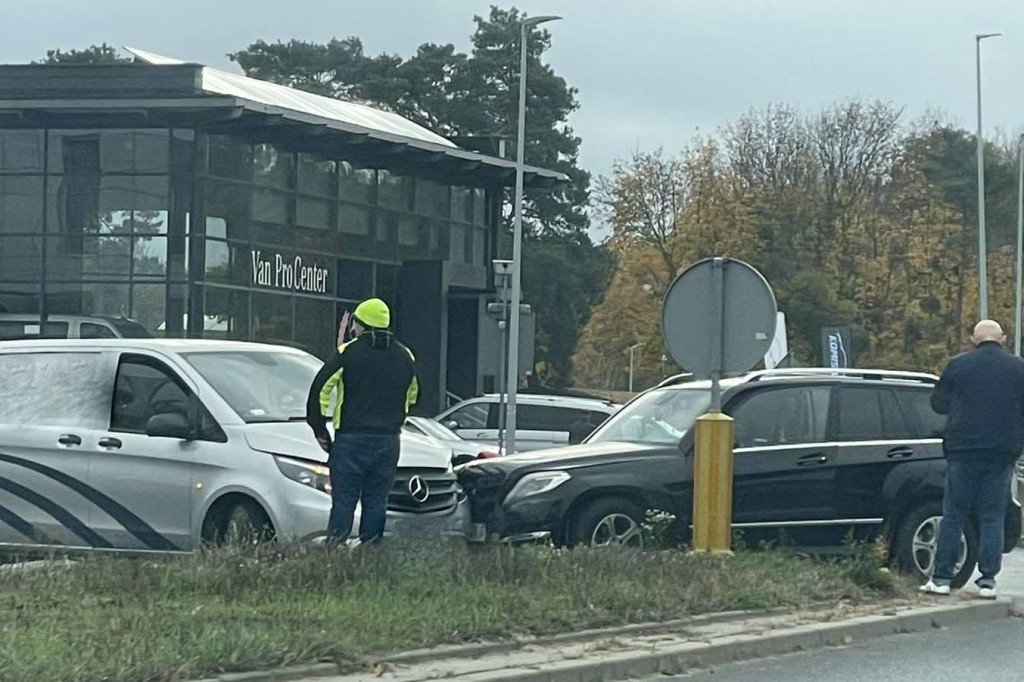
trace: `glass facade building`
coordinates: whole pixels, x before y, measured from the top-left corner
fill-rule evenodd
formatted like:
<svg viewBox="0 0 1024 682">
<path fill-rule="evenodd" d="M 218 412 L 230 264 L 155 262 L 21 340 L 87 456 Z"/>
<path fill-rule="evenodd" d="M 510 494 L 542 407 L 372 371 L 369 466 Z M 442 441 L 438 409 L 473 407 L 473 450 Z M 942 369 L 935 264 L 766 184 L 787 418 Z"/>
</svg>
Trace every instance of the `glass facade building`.
<svg viewBox="0 0 1024 682">
<path fill-rule="evenodd" d="M 476 392 L 481 303 L 492 292 L 491 269 L 504 189 L 514 178 L 510 163 L 433 142 L 374 132 L 325 116 L 323 121 L 272 103 L 214 96 L 202 84 L 208 70 L 201 66 L 33 67 L 0 67 L 0 316 L 38 315 L 41 335 L 63 335 L 45 323 L 55 316 L 98 316 L 134 319 L 155 336 L 237 339 L 294 345 L 324 358 L 334 348 L 340 316 L 366 297 L 379 296 L 393 306 L 396 330 L 418 355 L 428 391 L 427 411 L 440 406 L 447 391 Z M 289 89 L 253 81 L 261 88 Z"/>
</svg>

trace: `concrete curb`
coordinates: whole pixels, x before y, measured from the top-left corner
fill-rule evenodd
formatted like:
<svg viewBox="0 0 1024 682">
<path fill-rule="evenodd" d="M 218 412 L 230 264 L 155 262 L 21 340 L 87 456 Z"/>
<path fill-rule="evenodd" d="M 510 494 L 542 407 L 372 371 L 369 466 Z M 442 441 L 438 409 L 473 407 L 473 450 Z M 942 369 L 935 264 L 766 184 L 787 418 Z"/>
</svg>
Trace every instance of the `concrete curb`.
<svg viewBox="0 0 1024 682">
<path fill-rule="evenodd" d="M 752 634 L 724 637 L 712 643 L 689 643 L 672 646 L 659 651 L 604 654 L 595 660 L 553 662 L 542 669 L 510 669 L 504 673 L 489 672 L 459 677 L 463 682 L 602 682 L 680 674 L 696 669 L 707 668 L 744 660 L 780 655 L 830 646 L 849 644 L 854 641 L 890 635 L 926 631 L 960 624 L 1008 618 L 1013 610 L 1012 601 L 1005 599 L 992 602 L 919 608 L 897 616 L 864 616 L 837 623 L 817 623 L 794 627 L 774 634 Z"/>
<path fill-rule="evenodd" d="M 1013 600 L 1003 598 L 994 601 L 939 604 L 913 608 L 889 615 L 863 615 L 836 622 L 818 622 L 758 632 L 725 636 L 711 641 L 691 641 L 643 651 L 606 652 L 587 657 L 549 662 L 541 666 L 510 668 L 457 676 L 461 682 L 602 682 L 668 675 L 740 661 L 851 643 L 855 641 L 897 634 L 921 632 L 962 624 L 1007 618 L 1018 613 Z M 530 647 L 611 639 L 617 636 L 652 634 L 670 631 L 679 633 L 696 626 L 730 622 L 787 612 L 781 608 L 768 611 L 738 611 L 670 621 L 579 632 L 543 638 L 525 638 L 509 642 L 447 647 L 410 652 L 382 658 L 389 665 L 407 666 L 450 658 L 468 659 Z M 281 682 L 343 675 L 335 662 L 262 671 L 224 674 L 198 682 Z"/>
</svg>

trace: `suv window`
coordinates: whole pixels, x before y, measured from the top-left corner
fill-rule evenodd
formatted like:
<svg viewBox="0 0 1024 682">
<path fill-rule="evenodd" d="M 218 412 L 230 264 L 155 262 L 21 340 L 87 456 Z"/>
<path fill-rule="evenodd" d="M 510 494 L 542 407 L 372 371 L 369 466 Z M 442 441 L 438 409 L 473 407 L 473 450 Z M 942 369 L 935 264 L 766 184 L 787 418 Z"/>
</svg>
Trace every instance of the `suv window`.
<svg viewBox="0 0 1024 682">
<path fill-rule="evenodd" d="M 919 438 L 941 438 L 945 430 L 946 417 L 935 412 L 930 404 L 932 391 L 927 389 L 902 389 L 897 391 L 898 400 L 904 411 L 915 427 Z"/>
<path fill-rule="evenodd" d="M 478 402 L 469 404 L 457 409 L 445 418 L 445 422 L 455 422 L 457 429 L 487 429 L 489 408 L 487 403 Z"/>
<path fill-rule="evenodd" d="M 586 411 L 545 405 L 538 405 L 520 404 L 517 408 L 517 428 L 526 430 L 567 432 L 574 423 L 586 421 Z"/>
<path fill-rule="evenodd" d="M 156 360 L 142 357 L 126 356 L 121 361 L 117 373 L 111 422 L 111 430 L 125 432 L 144 433 L 149 419 L 158 414 L 177 413 L 187 416 L 189 393 L 178 377 Z"/>
<path fill-rule="evenodd" d="M 116 338 L 114 332 L 106 326 L 87 322 L 80 323 L 80 334 L 81 338 L 93 339 L 96 338 Z"/>
<path fill-rule="evenodd" d="M 734 430 L 736 447 L 743 448 L 823 442 L 825 438 L 831 390 L 828 386 L 807 386 L 759 390 L 728 411 L 735 421 Z"/>
<path fill-rule="evenodd" d="M 0 322 L 0 340 L 12 340 L 34 338 L 61 339 L 67 338 L 69 333 L 69 322 L 47 321 L 45 333 L 42 333 L 41 326 L 38 321 L 32 322 L 6 320 Z"/>
<path fill-rule="evenodd" d="M 874 387 L 854 387 L 844 386 L 840 393 L 840 404 L 838 438 L 843 441 L 892 440 L 913 439 L 914 434 L 909 422 L 906 418 L 891 389 Z"/>
<path fill-rule="evenodd" d="M 108 362 L 100 353 L 0 353 L 0 425 L 54 425 L 100 429 L 104 428 L 110 403 L 111 383 Z"/>
</svg>

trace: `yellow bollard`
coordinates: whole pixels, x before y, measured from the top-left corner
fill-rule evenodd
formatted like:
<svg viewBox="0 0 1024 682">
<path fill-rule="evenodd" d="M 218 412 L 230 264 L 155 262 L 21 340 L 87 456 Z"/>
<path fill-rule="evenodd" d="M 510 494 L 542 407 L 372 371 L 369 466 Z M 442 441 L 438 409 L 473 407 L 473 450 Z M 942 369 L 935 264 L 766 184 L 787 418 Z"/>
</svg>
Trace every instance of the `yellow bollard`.
<svg viewBox="0 0 1024 682">
<path fill-rule="evenodd" d="M 708 552 L 716 554 L 731 554 L 731 530 L 733 463 L 733 419 L 720 411 L 712 411 L 697 419 L 695 427 L 695 444 L 693 468 L 693 536 L 692 547 L 694 552 Z"/>
</svg>

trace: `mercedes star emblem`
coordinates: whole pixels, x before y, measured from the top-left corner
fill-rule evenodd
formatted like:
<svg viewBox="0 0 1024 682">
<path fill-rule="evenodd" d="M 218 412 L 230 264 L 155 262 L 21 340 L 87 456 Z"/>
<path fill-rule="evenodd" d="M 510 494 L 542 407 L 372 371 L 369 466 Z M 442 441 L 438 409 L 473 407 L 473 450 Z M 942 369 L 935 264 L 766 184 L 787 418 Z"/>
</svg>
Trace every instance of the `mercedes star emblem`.
<svg viewBox="0 0 1024 682">
<path fill-rule="evenodd" d="M 418 475 L 410 478 L 407 487 L 410 495 L 417 503 L 424 503 L 428 498 L 430 494 L 429 488 L 426 482 Z"/>
</svg>

